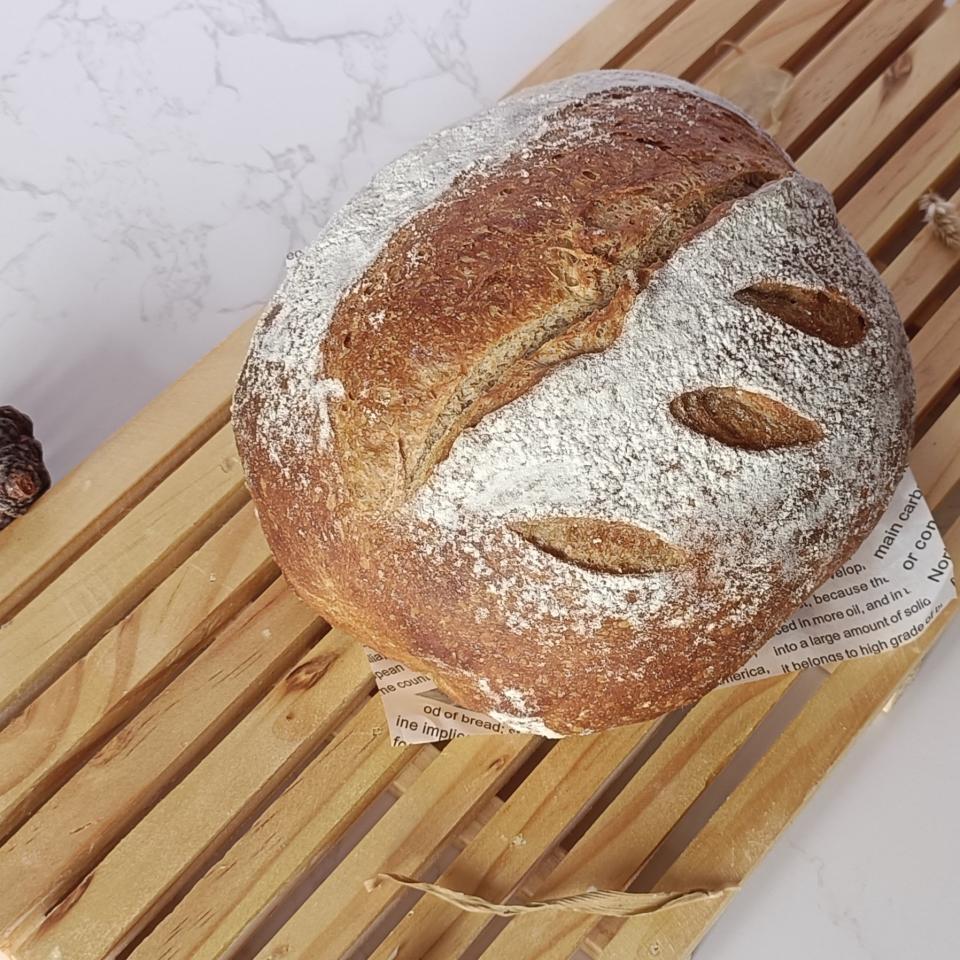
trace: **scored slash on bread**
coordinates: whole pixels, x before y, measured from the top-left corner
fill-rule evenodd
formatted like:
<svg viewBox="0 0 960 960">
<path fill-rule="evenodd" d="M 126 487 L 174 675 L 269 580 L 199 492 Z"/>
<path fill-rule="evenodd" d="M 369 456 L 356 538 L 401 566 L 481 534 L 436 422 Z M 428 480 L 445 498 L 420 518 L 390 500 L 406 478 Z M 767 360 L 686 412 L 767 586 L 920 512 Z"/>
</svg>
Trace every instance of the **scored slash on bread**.
<svg viewBox="0 0 960 960">
<path fill-rule="evenodd" d="M 798 605 L 856 549 L 883 509 L 906 465 L 914 391 L 902 325 L 877 273 L 840 226 L 829 193 L 797 174 L 779 147 L 731 106 L 678 80 L 606 70 L 529 90 L 424 143 L 389 168 L 333 218 L 314 246 L 292 262 L 276 301 L 255 336 L 233 405 L 237 442 L 266 536 L 290 584 L 329 619 L 378 651 L 431 675 L 450 698 L 523 730 L 566 735 L 645 719 L 695 699 L 740 667 Z"/>
</svg>

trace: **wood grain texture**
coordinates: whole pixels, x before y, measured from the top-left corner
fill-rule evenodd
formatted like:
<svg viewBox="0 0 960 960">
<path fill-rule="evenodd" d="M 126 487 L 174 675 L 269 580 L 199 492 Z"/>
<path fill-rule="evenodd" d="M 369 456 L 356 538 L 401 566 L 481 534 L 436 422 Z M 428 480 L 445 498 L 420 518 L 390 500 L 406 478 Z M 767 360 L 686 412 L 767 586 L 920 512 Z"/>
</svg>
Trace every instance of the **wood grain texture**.
<svg viewBox="0 0 960 960">
<path fill-rule="evenodd" d="M 411 761 L 423 755 L 437 756 L 432 746 L 397 748 L 390 745 L 379 700 L 371 697 L 357 714 L 339 728 L 331 743 L 317 757 L 198 882 L 175 908 L 131 954 L 131 960 L 201 960 L 222 957 L 230 945 L 240 940 L 245 929 L 300 880 L 317 857 L 330 848 L 387 783 L 406 772 L 412 774 L 411 786 L 422 772 Z M 110 902 L 108 890 L 104 908 L 122 919 L 128 915 Z M 118 882 L 127 874 L 125 863 L 121 863 Z M 193 822 L 187 824 L 191 834 L 195 832 Z"/>
<path fill-rule="evenodd" d="M 144 818 L 96 868 L 83 892 L 83 910 L 60 915 L 55 925 L 43 927 L 19 947 L 18 959 L 46 958 L 56 951 L 77 960 L 97 960 L 120 946 L 164 905 L 168 894 L 209 849 L 213 849 L 335 731 L 334 739 L 205 875 L 190 902 L 204 902 L 200 911 L 184 914 L 183 943 L 176 936 L 165 942 L 170 926 L 166 925 L 137 952 L 189 957 L 220 956 L 220 947 L 239 937 L 245 926 L 285 888 L 283 880 L 296 881 L 320 850 L 332 844 L 417 751 L 390 747 L 380 702 L 368 698 L 369 678 L 364 656 L 349 639 L 332 631 L 294 666 L 273 690 L 189 776 Z M 352 719 L 346 719 L 358 702 L 364 706 Z"/>
<path fill-rule="evenodd" d="M 578 893 L 591 886 L 606 889 L 623 889 L 639 871 L 645 860 L 727 762 L 796 678 L 786 676 L 753 684 L 714 690 L 694 706 L 648 761 L 601 814 L 537 893 L 537 897 L 556 897 Z M 569 957 L 596 920 L 579 914 L 535 914 L 514 918 L 483 955 L 484 960 L 517 960 L 521 957 L 555 960 Z"/>
<path fill-rule="evenodd" d="M 736 24 L 750 15 L 754 8 L 764 9 L 765 4 L 756 0 L 695 0 L 672 21 L 669 29 L 652 38 L 622 65 L 626 69 L 653 70 L 688 79 L 694 79 L 693 69 L 698 62 L 714 52 L 717 44 Z"/>
<path fill-rule="evenodd" d="M 769 65 L 788 67 L 797 56 L 823 36 L 829 37 L 831 27 L 839 21 L 852 18 L 866 4 L 866 0 L 787 0 L 778 6 L 763 20 L 737 41 L 737 48 L 757 61 Z M 737 56 L 737 50 L 722 51 L 716 62 L 696 81 L 708 89 L 715 90 L 713 84 L 717 75 L 731 58 Z"/>
<path fill-rule="evenodd" d="M 514 87 L 514 91 L 583 71 L 619 64 L 626 51 L 641 45 L 688 4 L 691 0 L 646 0 L 641 4 L 633 0 L 614 0 L 587 23 Z"/>
<path fill-rule="evenodd" d="M 897 129 L 906 118 L 960 73 L 960 61 L 956 56 L 957 37 L 960 33 L 960 6 L 947 9 L 886 71 L 873 81 L 808 150 L 799 157 L 798 166 L 807 175 L 822 182 L 833 191 L 840 190 L 853 174 Z M 791 116 L 789 106 L 785 117 Z"/>
<path fill-rule="evenodd" d="M 327 878 L 274 938 L 258 953 L 258 959 L 312 960 L 321 956 L 337 957 L 346 952 L 375 918 L 399 894 L 395 886 L 385 884 L 368 893 L 363 882 L 381 872 L 419 874 L 441 846 L 476 807 L 500 785 L 535 746 L 535 738 L 523 736 L 481 736 L 453 741 Z"/>
<path fill-rule="evenodd" d="M 948 618 L 942 616 L 923 638 L 899 650 L 838 667 L 769 750 L 658 882 L 659 889 L 714 889 L 742 882 L 838 759 L 881 708 L 920 659 Z M 626 921 L 602 954 L 603 960 L 635 960 L 637 956 L 654 955 L 660 960 L 680 960 L 687 957 L 732 897 L 725 897 Z"/>
<path fill-rule="evenodd" d="M 38 808 L 69 769 L 71 762 L 139 709 L 152 692 L 195 649 L 205 644 L 226 621 L 254 598 L 278 575 L 250 506 L 246 506 L 84 656 L 72 666 L 0 732 L 0 839 L 10 834 L 30 809 Z"/>
<path fill-rule="evenodd" d="M 955 165 L 960 151 L 960 90 L 940 106 L 915 134 L 910 137 L 840 212 L 840 220 L 866 250 L 871 251 L 883 243 L 909 219 L 919 222 L 918 200 L 927 189 Z"/>
<path fill-rule="evenodd" d="M 60 898 L 83 880 L 91 866 L 154 805 L 156 801 L 218 741 L 306 651 L 325 626 L 278 581 L 250 606 L 193 663 L 111 739 L 91 759 L 46 805 L 0 848 L 0 876 L 21 878 L 0 901 L 0 943 L 20 948 Z M 64 911 L 47 917 L 44 937 L 56 929 Z"/>
<path fill-rule="evenodd" d="M 939 399 L 957 376 L 957 357 L 960 352 L 960 289 L 958 289 L 937 311 L 912 340 L 910 345 L 917 387 L 917 410 L 922 412 Z"/>
<path fill-rule="evenodd" d="M 246 494 L 230 426 L 223 428 L 126 515 L 0 631 L 0 723 L 22 709 L 28 700 L 91 648 L 104 632 L 121 619 L 193 552 L 245 502 Z"/>
<path fill-rule="evenodd" d="M 561 740 L 469 842 L 463 851 L 436 881 L 445 887 L 476 894 L 494 902 L 503 902 L 547 852 L 551 851 L 567 827 L 656 725 L 655 721 L 611 731 L 607 734 Z M 460 956 L 491 918 L 463 912 L 435 898 L 421 898 L 371 955 L 371 960 L 440 960 Z"/>
<path fill-rule="evenodd" d="M 861 78 L 877 72 L 897 47 L 901 37 L 915 30 L 932 6 L 929 0 L 873 0 L 856 16 L 800 70 L 795 79 L 777 139 L 793 153 L 809 138 L 811 130 L 827 109 Z"/>
<path fill-rule="evenodd" d="M 0 532 L 0 624 L 6 620 L 91 545 L 122 516 L 228 421 L 228 398 L 248 345 L 255 321 L 246 322 L 174 384 L 159 395 L 42 498 L 27 515 Z"/>
<path fill-rule="evenodd" d="M 920 231 L 884 271 L 884 279 L 893 294 L 902 316 L 909 327 L 922 325 L 915 318 L 923 305 L 940 287 L 955 286 L 960 279 L 960 251 L 950 249 L 937 238 L 930 226 L 924 226 Z M 960 206 L 960 189 L 949 198 L 955 205 Z"/>
<path fill-rule="evenodd" d="M 935 423 L 924 435 L 915 447 L 911 459 L 911 466 L 917 478 L 918 484 L 934 509 L 938 508 L 960 481 L 960 458 L 957 454 L 960 447 L 960 396 L 958 396 L 940 416 Z"/>
</svg>

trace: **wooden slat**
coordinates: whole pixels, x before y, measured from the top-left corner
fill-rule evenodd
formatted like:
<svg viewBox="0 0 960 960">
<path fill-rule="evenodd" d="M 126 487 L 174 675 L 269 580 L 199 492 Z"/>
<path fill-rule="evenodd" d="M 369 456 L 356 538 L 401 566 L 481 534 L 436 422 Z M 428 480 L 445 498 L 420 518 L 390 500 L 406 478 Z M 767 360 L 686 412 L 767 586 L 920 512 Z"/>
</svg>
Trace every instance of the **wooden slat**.
<svg viewBox="0 0 960 960">
<path fill-rule="evenodd" d="M 871 154 L 894 133 L 902 121 L 960 72 L 960 63 L 956 55 L 957 37 L 960 33 L 960 7 L 954 6 L 946 10 L 908 49 L 898 61 L 901 71 L 910 69 L 891 82 L 888 72 L 876 79 L 799 159 L 798 166 L 807 175 L 822 182 L 833 191 L 843 187 L 846 182 Z"/>
<path fill-rule="evenodd" d="M 950 249 L 937 238 L 929 226 L 925 226 L 921 231 L 884 271 L 884 279 L 893 294 L 904 320 L 909 323 L 930 295 L 946 281 L 960 282 L 960 251 Z M 960 189 L 950 199 L 956 205 L 960 206 Z"/>
<path fill-rule="evenodd" d="M 560 78 L 581 71 L 595 69 L 619 63 L 626 51 L 643 43 L 688 4 L 691 0 L 646 0 L 641 4 L 633 0 L 614 0 L 517 84 L 514 90 Z"/>
<path fill-rule="evenodd" d="M 16 960 L 44 960 L 55 954 L 75 960 L 97 960 L 123 947 L 131 934 L 163 904 L 176 883 L 205 851 L 227 836 L 232 826 L 251 814 L 256 802 L 278 785 L 297 753 L 263 725 L 249 757 L 244 749 L 247 728 L 232 735 L 232 744 L 201 771 L 166 798 L 163 812 L 156 808 L 94 871 L 81 896 L 82 910 L 61 912 L 17 950 Z M 179 952 L 177 936 L 167 941 L 171 927 L 165 922 L 136 952 L 137 956 L 185 957 L 222 956 L 221 948 L 236 940 L 259 910 L 271 904 L 269 898 L 255 896 L 284 873 L 299 876 L 310 864 L 314 851 L 329 848 L 419 749 L 391 747 L 379 703 L 367 697 L 362 708 L 336 732 L 332 741 L 201 881 L 193 901 L 206 894 L 203 913 L 189 917 L 190 928 L 178 930 L 190 941 L 209 938 L 203 952 Z M 296 705 L 281 690 L 275 701 L 287 708 L 323 715 L 323 732 L 308 733 L 306 724 L 294 744 L 316 743 L 330 731 L 335 714 L 314 691 L 300 696 Z M 341 676 L 354 672 L 354 663 Z"/>
<path fill-rule="evenodd" d="M 218 628 L 261 592 L 278 573 L 263 539 L 251 505 L 246 506 L 143 601 L 131 615 L 111 630 L 86 656 L 73 665 L 0 733 L 0 839 L 8 835 L 30 809 L 37 808 L 68 764 L 139 709 L 146 694 L 185 657 L 208 640 Z"/>
<path fill-rule="evenodd" d="M 752 57 L 758 62 L 788 68 L 798 54 L 815 44 L 819 37 L 830 33 L 832 27 L 837 21 L 852 18 L 869 0 L 786 0 L 736 43 L 739 49 Z M 721 52 L 717 62 L 696 82 L 712 90 L 716 77 L 730 58 L 737 56 L 733 50 Z"/>
<path fill-rule="evenodd" d="M 418 875 L 455 830 L 484 799 L 506 781 L 512 769 L 532 751 L 536 739 L 523 736 L 479 736 L 452 741 L 399 801 L 386 813 L 257 956 L 262 958 L 283 956 L 286 960 L 337 957 L 346 952 L 375 918 L 398 895 L 395 886 L 384 884 L 367 894 L 363 882 L 381 871 Z"/>
<path fill-rule="evenodd" d="M 247 716 L 166 796 L 153 808 L 95 868 L 78 910 L 71 916 L 61 916 L 55 930 L 44 929 L 21 948 L 29 954 L 40 944 L 57 946 L 65 957 L 102 956 L 150 916 L 189 871 L 285 780 L 341 724 L 350 734 L 342 744 L 344 750 L 365 742 L 357 731 L 368 728 L 343 722 L 353 709 L 368 696 L 374 684 L 362 649 L 349 637 L 334 628 L 303 656 Z M 340 749 L 317 767 L 320 779 L 345 775 Z M 96 904 L 97 928 L 89 927 L 90 904 Z M 383 723 L 382 706 L 375 700 L 381 721 L 368 729 L 370 737 Z M 368 781 L 359 779 L 342 783 L 346 792 Z M 309 804 L 301 812 L 316 818 L 318 808 Z M 385 760 L 387 773 L 394 772 L 393 752 Z M 283 604 L 298 605 L 289 591 Z M 261 637 L 261 644 L 275 643 L 273 637 Z M 216 888 L 227 896 L 221 879 Z M 376 757 L 388 756 L 378 747 Z M 231 850 L 226 859 L 240 854 Z"/>
<path fill-rule="evenodd" d="M 29 698 L 90 649 L 99 637 L 139 602 L 237 510 L 246 499 L 241 470 L 230 428 L 226 426 L 162 483 L 7 624 L 0 633 L 0 722 L 21 710 Z"/>
<path fill-rule="evenodd" d="M 183 875 L 244 820 L 342 724 L 351 711 L 368 696 L 374 684 L 362 649 L 343 632 L 332 629 L 206 757 L 128 833 L 94 870 L 74 920 L 61 915 L 53 941 L 50 927 L 40 932 L 36 940 L 27 940 L 23 948 L 29 953 L 38 943 L 58 946 L 65 957 L 102 956 L 112 945 L 125 939 L 140 921 L 151 916 Z M 87 903 L 100 903 L 95 928 L 90 926 Z M 375 700 L 382 721 L 370 728 L 370 736 L 383 731 L 383 707 Z M 296 603 L 289 591 L 283 603 Z M 308 806 L 307 812 L 316 817 L 316 809 Z M 356 749 L 355 736 L 347 742 Z"/>
<path fill-rule="evenodd" d="M 510 798 L 481 829 L 438 880 L 445 887 L 470 892 L 496 902 L 504 902 L 529 871 L 553 847 L 574 818 L 655 726 L 654 722 L 616 730 L 597 736 L 571 738 L 560 741 Z M 441 960 L 462 955 L 489 918 L 462 912 L 436 898 L 422 897 L 371 955 L 371 960 Z"/>
<path fill-rule="evenodd" d="M 923 411 L 939 399 L 950 384 L 958 377 L 958 356 L 960 352 L 960 289 L 958 289 L 911 341 L 911 351 L 917 388 L 917 401 L 918 411 Z"/>
<path fill-rule="evenodd" d="M 171 783 L 184 774 L 243 716 L 284 671 L 288 670 L 316 638 L 324 625 L 279 582 L 273 585 L 192 664 L 111 739 L 87 763 L 45 806 L 0 848 L 0 876 L 21 878 L 0 900 L 0 942 L 20 944 L 64 894 L 82 879 L 92 865 L 161 797 Z"/>
<path fill-rule="evenodd" d="M 699 888 L 716 889 L 742 882 L 859 733 L 893 695 L 950 618 L 950 610 L 919 640 L 894 652 L 840 665 L 659 881 L 658 888 L 666 890 Z M 725 897 L 626 921 L 602 954 L 603 960 L 634 960 L 639 956 L 657 955 L 658 960 L 684 960 L 731 898 Z"/>
<path fill-rule="evenodd" d="M 717 44 L 742 20 L 750 15 L 756 7 L 758 13 L 768 10 L 771 4 L 756 0 L 695 0 L 671 22 L 669 28 L 652 38 L 624 63 L 625 69 L 656 70 L 667 74 L 692 79 L 692 70 L 699 61 L 714 52 Z"/>
<path fill-rule="evenodd" d="M 940 505 L 951 491 L 960 481 L 960 457 L 956 456 L 960 441 L 960 397 L 957 397 L 940 416 L 915 447 L 911 459 L 911 466 L 917 478 L 918 484 L 924 492 L 928 502 L 936 507 Z"/>
<path fill-rule="evenodd" d="M 150 490 L 228 421 L 228 398 L 248 345 L 254 320 L 242 326 L 98 448 L 92 455 L 53 488 L 28 514 L 0 533 L 0 624 L 6 620 L 95 541 Z"/>
<path fill-rule="evenodd" d="M 222 957 L 230 946 L 239 941 L 244 931 L 304 875 L 316 854 L 328 850 L 391 779 L 405 773 L 421 774 L 411 761 L 424 754 L 438 755 L 433 746 L 394 748 L 385 734 L 383 712 L 379 701 L 373 698 L 338 731 L 330 745 L 305 769 L 282 795 L 195 885 L 187 896 L 131 954 L 131 960 L 199 960 Z M 112 902 L 108 888 L 100 910 L 126 922 L 127 914 Z M 118 884 L 128 875 L 124 865 L 118 872 Z M 146 902 L 155 892 L 147 891 L 137 898 Z M 196 832 L 192 821 L 187 829 Z"/>
<path fill-rule="evenodd" d="M 862 77 L 876 71 L 879 65 L 889 61 L 901 37 L 915 29 L 933 5 L 929 0 L 873 0 L 830 41 L 796 76 L 777 139 L 793 153 L 808 138 L 809 132 L 827 108 Z"/>
<path fill-rule="evenodd" d="M 897 151 L 840 212 L 841 222 L 858 238 L 858 242 L 868 251 L 875 249 L 892 235 L 910 217 L 920 220 L 917 205 L 920 196 L 947 171 L 957 164 L 960 152 L 960 90 L 945 102 Z"/>
<path fill-rule="evenodd" d="M 695 705 L 666 740 L 574 846 L 537 895 L 553 897 L 580 892 L 591 886 L 621 890 L 637 873 L 646 859 L 722 768 L 797 677 L 793 675 L 735 687 L 714 690 Z M 521 957 L 536 957 L 540 960 L 566 960 L 592 925 L 592 919 L 575 913 L 529 914 L 514 918 L 483 955 L 484 960 L 516 960 Z"/>
</svg>

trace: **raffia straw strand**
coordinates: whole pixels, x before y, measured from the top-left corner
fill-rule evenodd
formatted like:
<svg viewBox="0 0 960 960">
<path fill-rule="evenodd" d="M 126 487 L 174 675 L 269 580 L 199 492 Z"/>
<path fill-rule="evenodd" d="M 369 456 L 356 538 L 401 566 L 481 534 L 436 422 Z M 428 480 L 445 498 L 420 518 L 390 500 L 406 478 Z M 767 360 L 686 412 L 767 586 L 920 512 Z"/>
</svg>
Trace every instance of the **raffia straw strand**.
<svg viewBox="0 0 960 960">
<path fill-rule="evenodd" d="M 960 212 L 954 204 L 931 190 L 922 195 L 919 202 L 919 208 L 923 214 L 925 223 L 929 224 L 936 237 L 945 245 L 952 249 L 960 249 Z"/>
<path fill-rule="evenodd" d="M 388 881 L 435 896 L 464 911 L 508 917 L 546 910 L 584 913 L 597 916 L 630 917 L 653 913 L 686 904 L 719 898 L 737 891 L 740 887 L 730 886 L 711 891 L 697 890 L 678 892 L 627 893 L 618 891 L 596 890 L 554 899 L 538 900 L 517 904 L 494 903 L 477 896 L 450 889 L 437 884 L 424 882 L 399 874 L 379 873 L 364 883 L 367 892 L 372 892 L 384 882 Z"/>
</svg>

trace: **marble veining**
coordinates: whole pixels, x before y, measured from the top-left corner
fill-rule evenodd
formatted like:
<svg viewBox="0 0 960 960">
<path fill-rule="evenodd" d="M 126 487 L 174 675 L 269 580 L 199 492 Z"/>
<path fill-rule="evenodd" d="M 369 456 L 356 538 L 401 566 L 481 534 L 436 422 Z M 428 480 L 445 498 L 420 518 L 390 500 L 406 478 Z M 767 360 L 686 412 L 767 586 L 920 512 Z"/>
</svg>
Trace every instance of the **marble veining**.
<svg viewBox="0 0 960 960">
<path fill-rule="evenodd" d="M 361 3 L 270 0 L 37 0 L 5 7 L 0 35 L 0 284 L 0 402 L 13 402 L 34 416 L 55 478 L 61 475 L 261 305 L 279 282 L 286 252 L 307 245 L 332 212 L 381 166 L 431 132 L 493 102 L 603 5 L 603 0 L 515 3 L 504 0 L 365 0 Z"/>
</svg>

